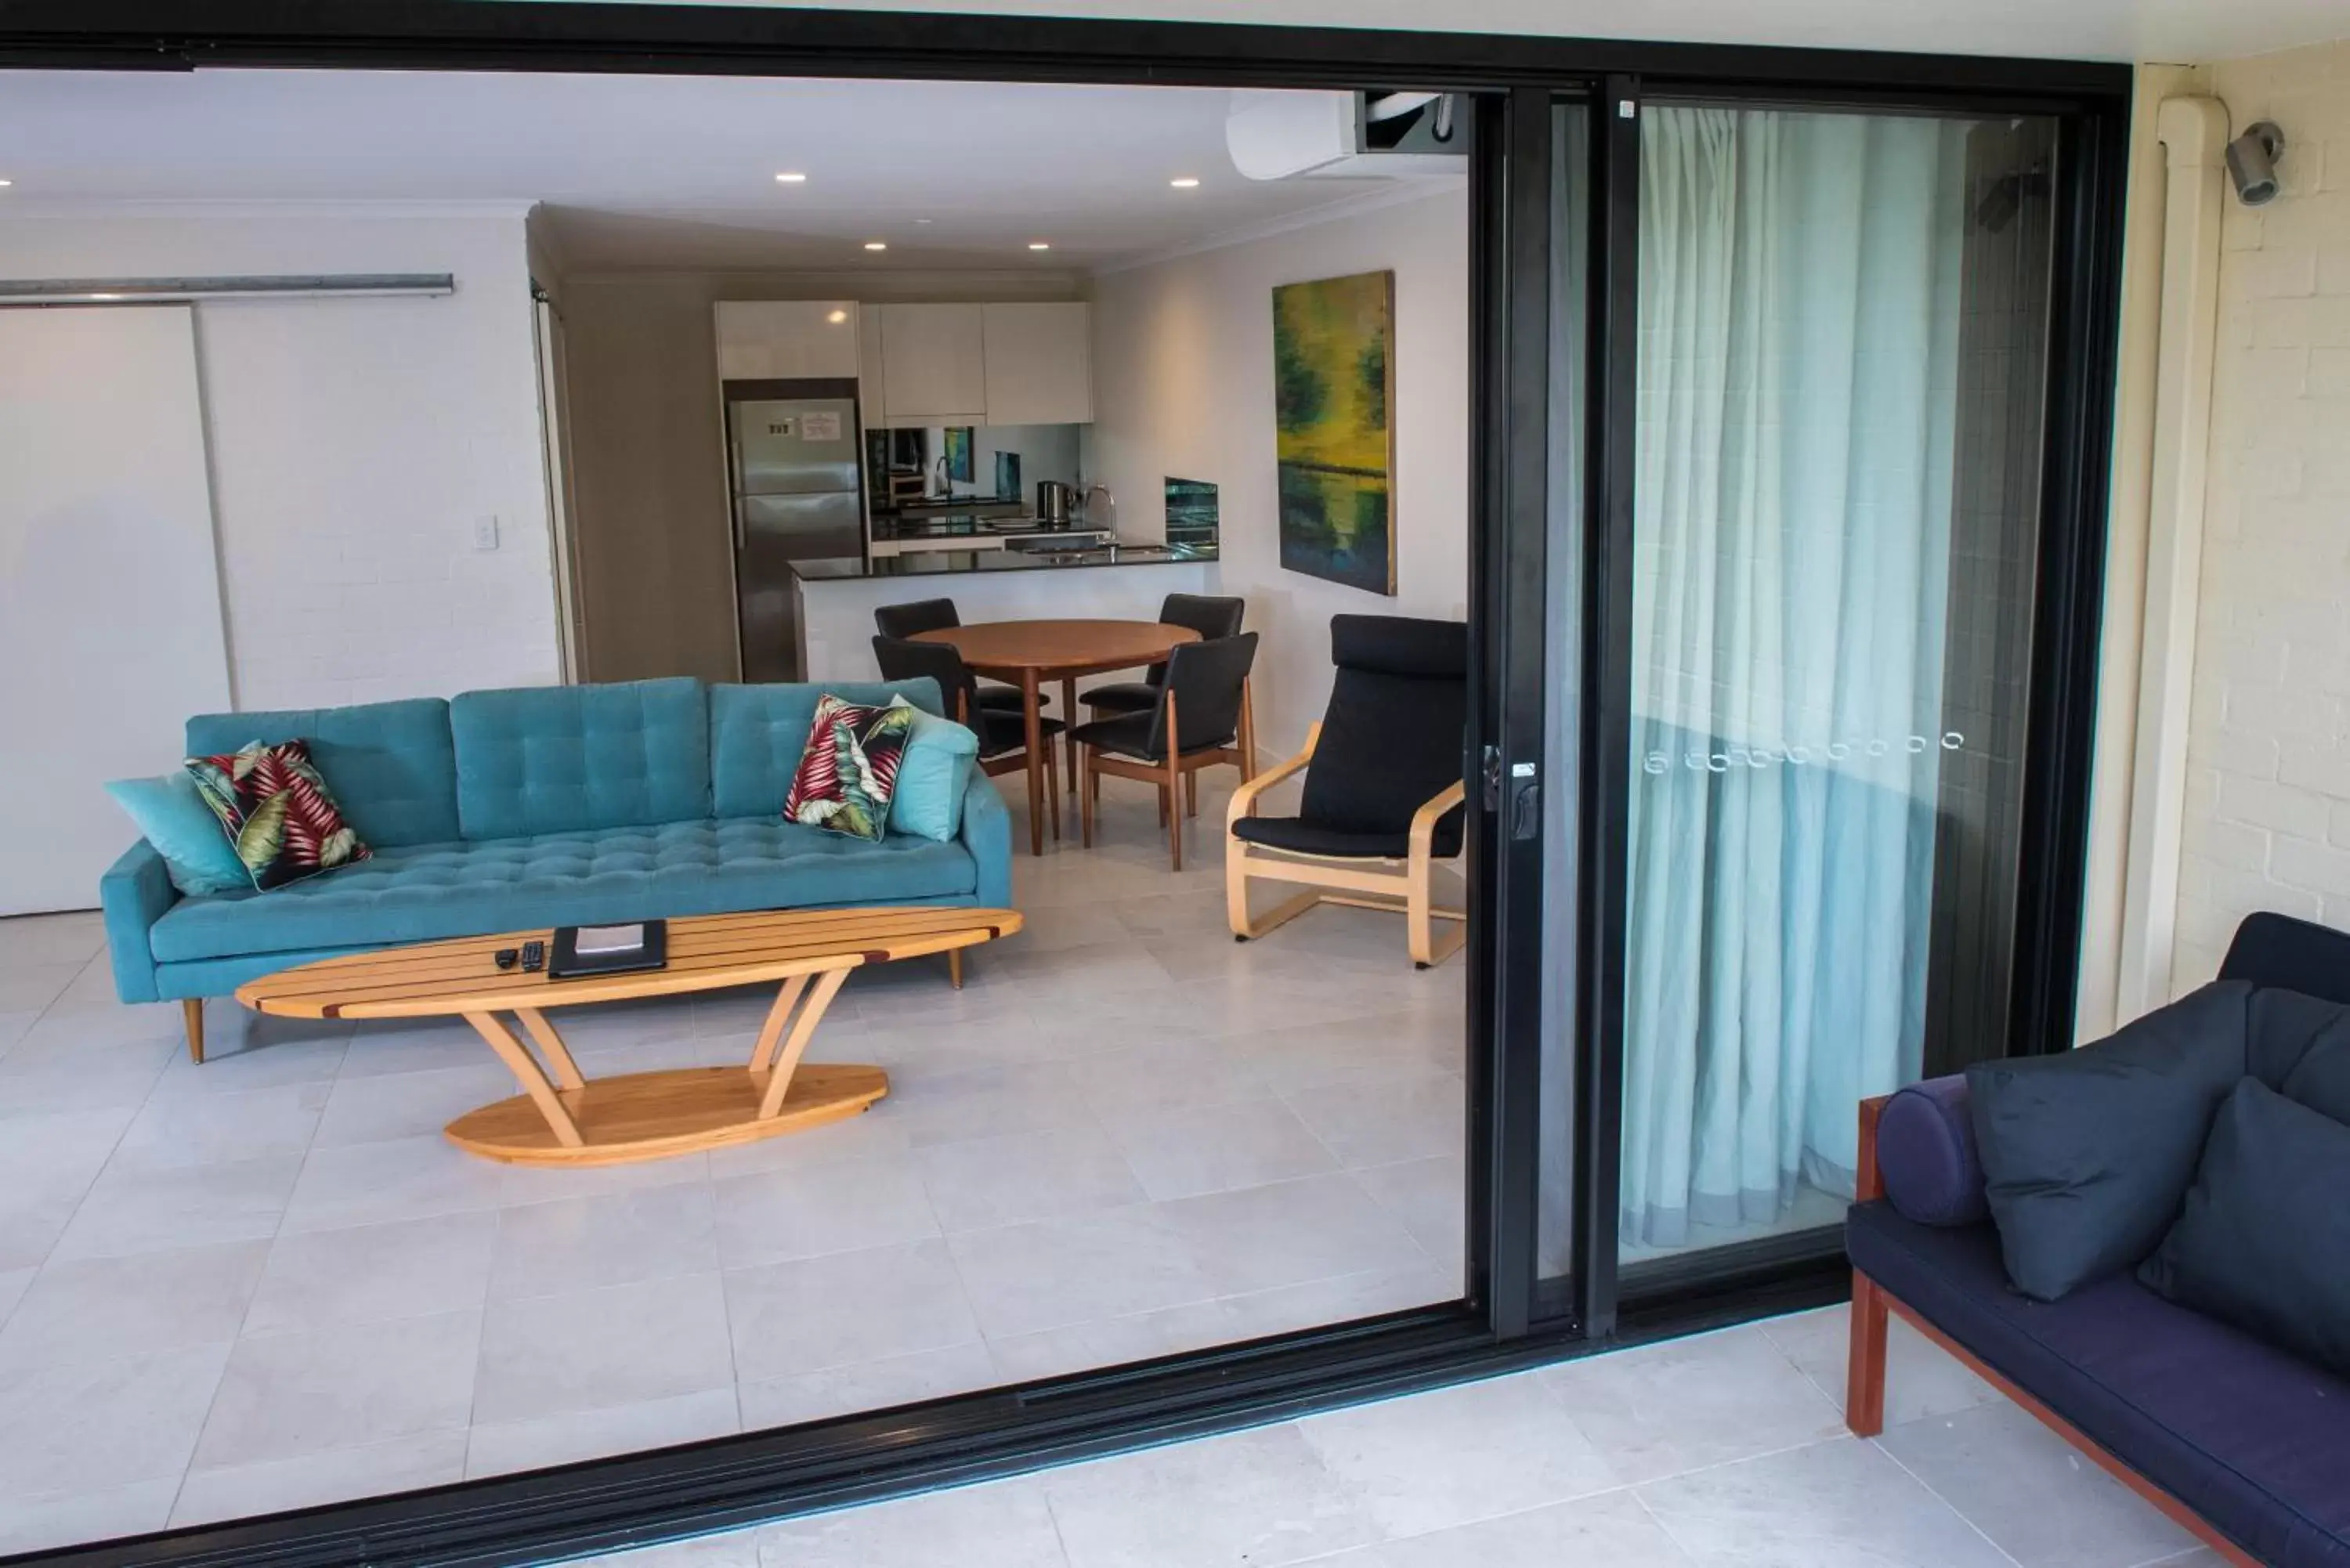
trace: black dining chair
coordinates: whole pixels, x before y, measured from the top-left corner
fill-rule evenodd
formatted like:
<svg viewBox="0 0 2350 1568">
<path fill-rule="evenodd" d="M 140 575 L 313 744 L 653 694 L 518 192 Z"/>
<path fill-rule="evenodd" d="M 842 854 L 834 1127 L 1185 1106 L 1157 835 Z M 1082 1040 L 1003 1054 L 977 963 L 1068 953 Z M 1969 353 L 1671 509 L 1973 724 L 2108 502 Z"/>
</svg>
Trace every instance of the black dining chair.
<svg viewBox="0 0 2350 1568">
<path fill-rule="evenodd" d="M 979 741 L 979 764 L 989 777 L 1024 768 L 1027 759 L 1024 712 L 988 707 L 975 701 L 980 692 L 959 652 L 950 644 L 876 636 L 871 641 L 882 678 L 892 682 L 929 677 L 938 683 L 949 715 L 973 731 Z M 1065 727 L 1061 721 L 1040 716 L 1039 725 L 1055 838 L 1060 831 L 1057 794 L 1048 785 L 1054 775 L 1055 744 Z"/>
<path fill-rule="evenodd" d="M 910 639 L 924 632 L 961 626 L 958 609 L 952 598 L 938 597 L 930 599 L 875 607 L 874 618 L 880 637 L 897 639 Z M 1023 711 L 1022 694 L 1016 688 L 996 683 L 982 683 L 975 686 L 975 706 L 985 710 L 1008 710 L 1016 714 Z M 1045 694 L 1039 692 L 1040 709 L 1048 701 Z"/>
<path fill-rule="evenodd" d="M 1197 632 L 1203 641 L 1232 638 L 1241 631 L 1245 605 L 1241 597 L 1172 593 L 1164 597 L 1159 618 L 1161 623 L 1183 627 Z M 1101 684 L 1081 693 L 1078 701 L 1097 718 L 1146 711 L 1156 705 L 1167 669 L 1163 663 L 1150 666 L 1144 680 Z"/>
<path fill-rule="evenodd" d="M 1158 786 L 1160 820 L 1169 832 L 1171 868 L 1181 870 L 1182 817 L 1197 813 L 1197 774 L 1201 768 L 1228 763 L 1238 767 L 1243 782 L 1253 774 L 1253 734 L 1248 680 L 1259 639 L 1256 633 L 1180 645 L 1170 653 L 1164 679 L 1150 710 L 1092 721 L 1070 730 L 1069 739 L 1082 755 L 1080 812 L 1084 845 L 1091 846 L 1102 774 L 1137 779 Z"/>
<path fill-rule="evenodd" d="M 1432 864 L 1461 854 L 1464 832 L 1467 628 L 1463 623 L 1400 618 L 1340 615 L 1331 620 L 1335 680 L 1326 715 L 1309 730 L 1303 752 L 1241 785 L 1229 803 L 1225 859 L 1229 926 L 1237 940 L 1257 939 L 1321 902 L 1339 903 L 1406 913 L 1409 955 L 1420 969 L 1440 961 L 1461 945 L 1466 912 L 1432 904 Z M 1299 813 L 1290 817 L 1259 817 L 1256 805 L 1264 790 L 1305 770 Z M 1247 882 L 1253 877 L 1315 886 L 1252 920 Z M 1451 923 L 1441 938 L 1433 929 L 1439 919 Z"/>
</svg>

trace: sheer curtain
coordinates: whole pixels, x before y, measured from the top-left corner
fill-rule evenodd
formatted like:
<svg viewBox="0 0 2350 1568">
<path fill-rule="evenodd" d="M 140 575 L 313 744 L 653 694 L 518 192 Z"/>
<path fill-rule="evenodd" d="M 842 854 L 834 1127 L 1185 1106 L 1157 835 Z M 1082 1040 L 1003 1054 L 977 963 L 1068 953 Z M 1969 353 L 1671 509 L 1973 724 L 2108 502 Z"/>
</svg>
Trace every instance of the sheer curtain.
<svg viewBox="0 0 2350 1568">
<path fill-rule="evenodd" d="M 1848 1197 L 1856 1158 L 1855 1101 L 1916 1076 L 1923 1026 L 1937 780 L 1946 749 L 1965 743 L 1940 725 L 1966 177 L 1964 124 L 1935 119 L 1648 106 L 1644 116 L 1622 1240 L 1627 1245 L 1681 1246 L 1692 1225 L 1768 1225 L 1805 1185 Z"/>
</svg>

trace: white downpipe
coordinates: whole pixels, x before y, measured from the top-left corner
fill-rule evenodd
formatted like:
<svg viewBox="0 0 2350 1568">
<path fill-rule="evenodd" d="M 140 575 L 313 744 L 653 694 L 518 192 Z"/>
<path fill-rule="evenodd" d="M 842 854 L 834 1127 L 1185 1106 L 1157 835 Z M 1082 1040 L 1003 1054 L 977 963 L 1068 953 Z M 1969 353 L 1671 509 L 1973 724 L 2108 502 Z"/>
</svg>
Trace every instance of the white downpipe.
<svg viewBox="0 0 2350 1568">
<path fill-rule="evenodd" d="M 2164 229 L 2145 590 L 2115 1023 L 2126 1022 L 2170 999 L 2203 534 L 2225 184 L 2221 160 L 2229 129 L 2225 106 L 2208 96 L 2165 99 L 2158 110 L 2158 131 L 2166 162 Z"/>
</svg>

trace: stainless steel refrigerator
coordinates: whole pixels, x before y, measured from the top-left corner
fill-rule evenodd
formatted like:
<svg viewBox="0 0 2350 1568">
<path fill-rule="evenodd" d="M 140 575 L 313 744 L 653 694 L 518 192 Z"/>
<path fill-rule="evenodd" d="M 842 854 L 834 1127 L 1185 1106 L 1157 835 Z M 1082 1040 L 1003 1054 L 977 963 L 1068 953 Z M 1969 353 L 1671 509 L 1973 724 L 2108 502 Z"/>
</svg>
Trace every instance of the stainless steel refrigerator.
<svg viewBox="0 0 2350 1568">
<path fill-rule="evenodd" d="M 725 387 L 740 644 L 745 681 L 796 681 L 804 677 L 796 585 L 787 563 L 805 558 L 862 557 L 866 547 L 860 470 L 862 441 L 857 417 L 857 383 L 852 379 L 729 381 Z"/>
</svg>

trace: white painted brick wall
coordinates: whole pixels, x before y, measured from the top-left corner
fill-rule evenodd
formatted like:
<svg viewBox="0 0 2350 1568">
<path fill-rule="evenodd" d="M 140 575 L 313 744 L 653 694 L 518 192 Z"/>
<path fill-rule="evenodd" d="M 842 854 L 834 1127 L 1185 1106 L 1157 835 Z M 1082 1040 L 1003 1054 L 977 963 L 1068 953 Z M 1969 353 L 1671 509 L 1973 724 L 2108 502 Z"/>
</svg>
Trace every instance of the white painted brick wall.
<svg viewBox="0 0 2350 1568">
<path fill-rule="evenodd" d="M 2225 222 L 2206 545 L 2198 634 L 2175 986 L 2182 992 L 2210 979 L 2239 919 L 2254 909 L 2277 909 L 2350 929 L 2350 41 L 2216 65 L 2211 78 L 2237 131 L 2258 119 L 2275 119 L 2287 139 L 2279 198 L 2253 210 L 2230 200 Z"/>
<path fill-rule="evenodd" d="M 196 334 L 234 690 L 242 709 L 329 705 L 556 680 L 559 677 L 523 213 L 288 206 L 224 212 L 199 203 L 0 221 L 0 253 L 18 275 L 161 275 L 411 271 L 453 273 L 456 292 L 442 298 L 204 303 L 196 307 Z M 473 519 L 499 517 L 499 548 L 475 550 Z"/>
</svg>

